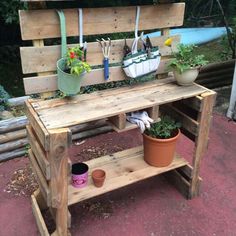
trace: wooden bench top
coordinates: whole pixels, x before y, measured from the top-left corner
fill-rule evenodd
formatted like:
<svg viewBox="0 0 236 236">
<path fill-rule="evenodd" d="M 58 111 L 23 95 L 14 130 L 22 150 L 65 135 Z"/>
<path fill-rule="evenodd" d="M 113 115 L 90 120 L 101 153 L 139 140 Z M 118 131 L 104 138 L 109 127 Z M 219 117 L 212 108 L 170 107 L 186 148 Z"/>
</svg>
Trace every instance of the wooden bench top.
<svg viewBox="0 0 236 236">
<path fill-rule="evenodd" d="M 42 101 L 37 101 L 31 103 L 43 124 L 47 129 L 51 129 L 67 127 L 87 122 L 110 117 L 123 113 L 140 110 L 154 106 L 163 104 L 196 96 L 209 90 L 197 84 L 190 86 L 178 86 L 175 82 L 173 77 L 169 77 L 165 79 L 152 81 L 131 86 L 95 92 L 91 94 L 86 94 L 80 95 L 70 98 L 65 98 Z"/>
</svg>

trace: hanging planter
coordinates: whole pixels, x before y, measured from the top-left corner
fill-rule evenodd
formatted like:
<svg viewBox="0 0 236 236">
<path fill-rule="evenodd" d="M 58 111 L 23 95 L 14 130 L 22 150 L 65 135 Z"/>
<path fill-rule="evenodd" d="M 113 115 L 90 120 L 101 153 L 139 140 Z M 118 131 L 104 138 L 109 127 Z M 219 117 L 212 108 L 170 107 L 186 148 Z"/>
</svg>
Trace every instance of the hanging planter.
<svg viewBox="0 0 236 236">
<path fill-rule="evenodd" d="M 57 11 L 59 16 L 60 21 L 61 37 L 61 58 L 57 62 L 58 89 L 68 96 L 72 96 L 77 94 L 80 92 L 81 82 L 85 74 L 91 70 L 90 66 L 86 62 L 86 52 L 87 48 L 83 47 L 81 29 L 80 32 L 80 45 L 75 47 L 69 48 L 67 50 L 66 30 L 66 26 L 65 17 L 63 11 Z M 82 18 L 82 11 L 83 10 L 79 9 L 80 18 Z M 80 21 L 80 30 L 82 27 L 82 21 Z"/>
</svg>

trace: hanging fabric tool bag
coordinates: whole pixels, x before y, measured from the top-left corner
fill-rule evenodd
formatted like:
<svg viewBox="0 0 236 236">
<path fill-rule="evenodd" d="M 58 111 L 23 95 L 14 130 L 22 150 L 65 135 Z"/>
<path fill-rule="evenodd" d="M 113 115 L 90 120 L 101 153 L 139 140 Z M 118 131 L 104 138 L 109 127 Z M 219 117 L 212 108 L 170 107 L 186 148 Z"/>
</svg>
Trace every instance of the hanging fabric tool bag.
<svg viewBox="0 0 236 236">
<path fill-rule="evenodd" d="M 66 68 L 66 57 L 67 49 L 66 28 L 66 22 L 65 17 L 63 11 L 59 10 L 61 11 L 57 11 L 58 15 L 59 15 L 61 32 L 61 57 L 62 58 L 57 61 L 57 67 L 58 85 L 58 89 L 68 96 L 72 96 L 78 94 L 80 90 L 82 78 L 87 73 L 85 72 L 79 75 L 75 75 L 65 72 Z"/>
<path fill-rule="evenodd" d="M 143 32 L 139 37 L 138 34 L 138 27 L 140 12 L 140 8 L 141 7 L 137 6 L 136 18 L 135 31 L 135 38 L 132 45 L 131 52 L 126 55 L 123 60 L 123 65 L 122 67 L 127 76 L 131 78 L 135 78 L 146 75 L 150 73 L 156 72 L 160 63 L 161 57 L 160 53 L 159 52 L 159 48 L 157 47 L 138 49 L 138 42 L 142 40 L 142 45 L 146 46 L 143 37 Z"/>
</svg>

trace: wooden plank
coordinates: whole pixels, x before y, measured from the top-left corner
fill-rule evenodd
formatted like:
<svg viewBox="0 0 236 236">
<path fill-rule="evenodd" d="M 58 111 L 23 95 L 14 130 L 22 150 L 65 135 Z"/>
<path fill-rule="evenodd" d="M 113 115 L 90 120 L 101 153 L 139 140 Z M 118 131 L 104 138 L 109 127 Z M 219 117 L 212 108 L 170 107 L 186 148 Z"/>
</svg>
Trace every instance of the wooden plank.
<svg viewBox="0 0 236 236">
<path fill-rule="evenodd" d="M 44 41 L 42 40 L 33 40 L 33 44 L 35 47 L 36 48 L 43 48 L 44 46 Z M 52 92 L 45 92 L 41 94 L 40 97 L 44 99 L 45 98 L 47 98 L 52 96 L 55 94 Z M 42 76 L 54 74 L 51 72 L 42 72 L 37 74 L 39 75 L 37 76 Z M 36 55 L 33 57 L 32 56 L 28 58 L 28 62 L 29 61 L 33 60 L 31 58 L 34 58 L 38 56 Z M 32 53 L 31 55 L 33 55 Z M 46 8 L 46 5 L 45 6 Z"/>
<path fill-rule="evenodd" d="M 26 150 L 24 146 L 23 148 L 19 148 L 11 151 L 8 151 L 4 153 L 0 154 L 0 162 L 9 160 L 13 159 L 17 157 L 21 157 L 25 155 L 26 154 Z"/>
<path fill-rule="evenodd" d="M 37 136 L 45 150 L 46 152 L 49 148 L 49 135 L 46 129 L 35 112 L 31 105 L 29 101 L 27 101 L 25 102 L 26 106 L 26 113 L 31 126 L 33 127 L 36 132 Z"/>
<path fill-rule="evenodd" d="M 174 185 L 181 194 L 187 199 L 189 199 L 189 196 L 190 184 L 177 170 L 173 170 L 165 174 L 165 176 L 170 183 Z"/>
<path fill-rule="evenodd" d="M 130 32 L 134 30 L 136 13 L 136 7 L 132 6 L 118 7 L 94 8 L 83 8 L 83 31 L 84 35 L 94 35 L 107 34 L 117 32 Z M 60 32 L 59 19 L 55 10 L 50 9 L 48 10 L 23 10 L 19 11 L 20 24 L 22 39 L 27 40 L 39 39 L 54 38 L 60 37 Z M 139 25 L 139 31 L 162 28 L 181 26 L 183 23 L 185 3 L 173 3 L 173 4 L 141 6 L 141 11 Z M 67 36 L 79 36 L 78 27 L 78 14 L 77 9 L 64 9 L 66 20 Z"/>
<path fill-rule="evenodd" d="M 177 86 L 174 84 L 166 84 L 168 85 L 156 86 L 145 89 L 137 90 L 136 91 L 135 86 L 129 91 L 125 93 L 106 96 L 106 91 L 103 91 L 102 96 L 98 96 L 95 100 L 85 101 L 79 101 L 79 103 L 61 106 L 42 110 L 38 111 L 39 116 L 42 121 L 48 129 L 52 129 L 56 128 L 65 127 L 77 124 L 80 124 L 94 120 L 101 119 L 107 117 L 111 117 L 117 115 L 121 113 L 126 113 L 139 110 L 145 109 L 155 105 L 159 105 L 194 96 L 205 91 L 201 88 L 196 85 L 188 86 L 187 88 L 183 86 Z M 184 116 L 184 120 L 189 121 L 189 124 L 193 124 L 192 126 L 186 127 L 190 129 L 195 128 L 195 124 L 185 117 Z M 81 96 L 82 100 L 83 98 L 82 94 Z"/>
<path fill-rule="evenodd" d="M 26 124 L 28 124 L 28 121 L 26 116 L 22 116 L 20 117 L 7 119 L 7 120 L 0 121 L 0 134 L 2 134 L 12 131 L 18 130 L 24 128 L 25 128 Z"/>
<path fill-rule="evenodd" d="M 20 48 L 22 68 L 24 74 L 31 73 L 45 72 L 56 71 L 56 64 L 57 60 L 61 58 L 61 45 L 52 45 L 54 46 L 28 47 L 22 47 Z M 103 56 L 100 45 L 96 42 L 88 42 L 87 45 L 87 62 L 92 66 L 103 65 Z M 162 56 L 168 56 L 172 54 L 172 51 L 176 51 L 176 47 L 180 40 L 180 36 L 175 35 L 177 36 L 173 36 L 172 50 L 170 48 L 164 45 L 165 40 L 168 38 L 167 36 L 157 37 L 151 39 L 153 46 L 159 46 L 159 49 Z M 124 42 L 123 38 L 118 40 L 112 40 L 111 50 L 109 59 L 110 63 L 117 63 L 122 62 L 123 58 L 123 52 Z M 134 39 L 127 39 L 127 43 L 130 48 Z M 75 46 L 75 43 L 67 46 L 70 47 Z"/>
<path fill-rule="evenodd" d="M 26 130 L 24 129 L 20 129 L 20 130 L 9 132 L 2 134 L 0 134 L 0 144 L 5 143 L 16 140 L 23 138 L 27 137 L 26 136 Z"/>
<path fill-rule="evenodd" d="M 46 179 L 45 180 L 44 176 L 39 167 L 35 157 L 31 149 L 30 149 L 28 153 L 29 153 L 29 158 L 34 172 L 37 178 L 37 181 L 39 185 L 40 189 L 41 192 L 48 206 L 52 205 L 51 204 L 50 192 L 48 186 Z"/>
<path fill-rule="evenodd" d="M 57 79 L 57 75 L 55 74 L 53 75 L 40 76 L 28 77 L 24 78 L 24 85 L 25 93 L 28 94 L 32 94 L 58 90 Z M 104 70 L 102 69 L 95 69 L 85 75 L 81 83 L 81 86 L 85 86 L 99 84 L 112 82 L 125 80 L 128 79 L 125 74 L 123 70 L 120 66 L 109 67 L 109 80 L 107 81 L 104 80 Z M 157 74 L 162 72 L 165 71 L 170 60 L 171 59 L 163 59 L 161 62 L 157 71 Z"/>
<path fill-rule="evenodd" d="M 154 106 L 150 108 L 147 108 L 146 110 L 150 118 L 151 118 L 155 121 L 157 121 L 159 117 L 159 106 L 157 105 L 158 106 Z"/>
<path fill-rule="evenodd" d="M 40 118 L 47 128 L 50 129 L 65 127 L 77 124 L 80 124 L 94 120 L 110 117 L 120 114 L 145 109 L 152 106 L 159 105 L 194 96 L 204 92 L 204 89 L 194 85 L 186 87 L 182 86 L 177 86 L 173 83 L 160 86 L 155 86 L 155 80 L 152 83 L 153 86 L 145 89 L 135 89 L 135 86 L 128 91 L 120 94 L 107 95 L 106 91 L 101 92 L 101 95 L 88 101 L 82 101 L 86 96 L 81 95 L 81 101 L 78 97 L 78 103 L 74 104 L 67 104 L 60 106 L 37 111 Z M 189 122 L 192 126 L 186 127 L 193 131 L 197 124 L 198 123 L 193 121 L 185 116 L 184 115 L 184 120 Z"/>
<path fill-rule="evenodd" d="M 198 96 L 194 97 L 180 101 L 184 103 L 183 104 L 197 111 L 201 112 L 202 110 L 202 98 L 201 96 Z"/>
<path fill-rule="evenodd" d="M 68 223 L 68 184 L 67 180 L 68 176 L 68 158 L 69 160 L 68 148 L 70 145 L 69 141 L 71 140 L 71 133 L 69 129 L 59 129 L 50 132 L 50 148 L 49 155 L 51 171 L 51 179 L 50 184 L 52 207 L 56 209 L 56 233 L 62 236 L 67 235 Z"/>
<path fill-rule="evenodd" d="M 38 142 L 37 137 L 36 137 L 34 132 L 30 126 L 26 126 L 29 142 L 32 150 L 42 171 L 44 175 L 47 180 L 50 180 L 50 165 L 47 159 L 45 151 L 42 148 Z"/>
<path fill-rule="evenodd" d="M 196 136 L 198 134 L 199 124 L 196 120 L 192 119 L 191 117 L 186 114 L 182 112 L 178 109 L 177 108 L 170 105 L 163 105 L 162 108 L 164 112 L 170 115 L 176 120 L 180 122 L 181 122 L 182 127 L 188 131 Z"/>
<path fill-rule="evenodd" d="M 116 189 L 136 182 L 145 179 L 165 172 L 179 167 L 187 164 L 187 162 L 183 159 L 178 156 L 176 156 L 173 162 L 167 167 L 159 168 L 148 165 L 143 159 L 143 152 L 142 148 L 138 147 L 132 149 L 126 150 L 112 155 L 99 158 L 86 162 L 89 166 L 89 181 L 88 186 L 82 189 L 78 189 L 73 187 L 69 184 L 69 205 L 85 200 Z M 97 168 L 102 168 L 106 173 L 106 179 L 103 188 L 97 188 L 93 185 L 91 177 L 91 172 Z"/>
<path fill-rule="evenodd" d="M 48 231 L 42 215 L 39 207 L 37 203 L 36 199 L 34 195 L 31 195 L 32 210 L 35 217 L 36 223 L 39 231 L 41 235 L 46 236 L 50 236 L 50 235 Z"/>
<path fill-rule="evenodd" d="M 121 130 L 125 128 L 126 126 L 126 114 L 124 113 L 120 113 L 122 114 L 117 114 L 119 115 L 115 116 L 108 118 L 109 122 L 113 124 L 113 126 L 114 126 Z"/>
<path fill-rule="evenodd" d="M 0 144 L 0 154 L 4 153 L 5 152 L 11 151 L 19 148 L 25 147 L 28 142 L 27 138 L 21 138 L 23 139 L 15 140 L 11 141 L 6 143 Z"/>
<path fill-rule="evenodd" d="M 47 203 L 46 202 L 41 192 L 40 191 L 39 187 L 33 194 L 41 211 L 44 210 L 48 209 Z"/>
<path fill-rule="evenodd" d="M 193 162 L 192 166 L 193 166 L 192 180 L 191 183 L 190 198 L 192 198 L 198 194 L 198 181 L 201 162 L 202 157 L 207 147 L 209 133 L 212 115 L 213 108 L 214 102 L 215 104 L 216 93 L 212 91 L 205 93 L 201 95 L 203 97 L 202 104 L 202 111 L 199 115 L 198 120 L 199 124 L 199 128 L 197 138 L 196 140 L 194 153 Z"/>
</svg>

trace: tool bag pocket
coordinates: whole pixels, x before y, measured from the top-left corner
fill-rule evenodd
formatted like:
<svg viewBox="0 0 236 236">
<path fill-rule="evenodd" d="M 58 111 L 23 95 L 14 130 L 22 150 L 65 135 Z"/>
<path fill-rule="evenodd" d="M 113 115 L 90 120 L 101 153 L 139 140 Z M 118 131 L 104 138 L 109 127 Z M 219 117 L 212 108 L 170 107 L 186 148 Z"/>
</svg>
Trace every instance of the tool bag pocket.
<svg viewBox="0 0 236 236">
<path fill-rule="evenodd" d="M 132 46 L 132 51 L 124 57 L 122 67 L 127 77 L 134 78 L 138 78 L 138 77 L 146 75 L 150 73 L 156 72 L 160 63 L 161 57 L 158 47 L 154 47 L 148 52 L 143 49 L 141 49 L 137 51 L 137 44 L 139 39 L 135 39 Z"/>
</svg>

